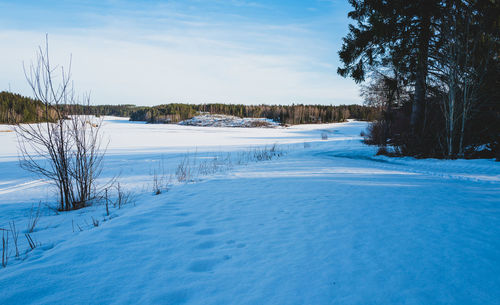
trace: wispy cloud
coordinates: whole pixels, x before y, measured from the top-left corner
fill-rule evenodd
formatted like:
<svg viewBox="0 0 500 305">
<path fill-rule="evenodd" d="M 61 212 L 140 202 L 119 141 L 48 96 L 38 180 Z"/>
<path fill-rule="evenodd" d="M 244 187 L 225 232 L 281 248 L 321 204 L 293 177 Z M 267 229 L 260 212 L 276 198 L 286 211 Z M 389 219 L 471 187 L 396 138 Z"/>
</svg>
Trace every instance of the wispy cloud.
<svg viewBox="0 0 500 305">
<path fill-rule="evenodd" d="M 155 2 L 144 6 L 131 2 L 110 5 L 104 9 L 83 9 L 79 18 L 86 20 L 81 24 L 48 24 L 41 30 L 30 28 L 15 28 L 0 31 L 0 40 L 11 42 L 3 49 L 0 64 L 8 72 L 0 74 L 0 89 L 10 83 L 12 87 L 26 94 L 20 61 L 30 59 L 35 47 L 44 40 L 43 30 L 49 32 L 53 58 L 58 60 L 67 59 L 69 53 L 73 53 L 73 71 L 76 84 L 83 90 L 91 90 L 96 103 L 116 103 L 155 104 L 173 102 L 277 103 L 281 104 L 302 103 L 336 104 L 359 102 L 357 89 L 352 81 L 340 78 L 335 74 L 338 43 L 331 40 L 321 27 L 330 25 L 327 16 L 283 18 L 275 21 L 245 13 L 248 8 L 258 11 L 277 9 L 249 1 L 215 1 L 208 7 L 204 1 L 189 1 L 187 5 L 176 2 L 160 3 Z M 227 5 L 235 6 L 236 10 L 228 10 Z"/>
</svg>

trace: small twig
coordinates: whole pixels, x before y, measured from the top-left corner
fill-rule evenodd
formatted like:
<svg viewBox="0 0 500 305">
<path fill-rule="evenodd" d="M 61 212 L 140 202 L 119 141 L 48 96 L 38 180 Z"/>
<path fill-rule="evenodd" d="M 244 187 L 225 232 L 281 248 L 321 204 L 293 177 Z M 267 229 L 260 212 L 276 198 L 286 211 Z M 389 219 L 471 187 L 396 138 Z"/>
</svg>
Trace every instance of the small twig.
<svg viewBox="0 0 500 305">
<path fill-rule="evenodd" d="M 9 237 L 8 230 L 2 229 L 1 228 L 2 232 L 2 267 L 6 268 L 8 261 L 8 247 Z"/>
<path fill-rule="evenodd" d="M 15 248 L 15 254 L 16 258 L 19 257 L 18 242 L 19 231 L 17 229 L 14 221 L 11 221 L 9 224 L 11 233 L 13 240 Z"/>
<path fill-rule="evenodd" d="M 28 242 L 31 249 L 32 250 L 36 248 L 36 245 L 29 233 L 25 233 L 25 236 Z"/>
</svg>

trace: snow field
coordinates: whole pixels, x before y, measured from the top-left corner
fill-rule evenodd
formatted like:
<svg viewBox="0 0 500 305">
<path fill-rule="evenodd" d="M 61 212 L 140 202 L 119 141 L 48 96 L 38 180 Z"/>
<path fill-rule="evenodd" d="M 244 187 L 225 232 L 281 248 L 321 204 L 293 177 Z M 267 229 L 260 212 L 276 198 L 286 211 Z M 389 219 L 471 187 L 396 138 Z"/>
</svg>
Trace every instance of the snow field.
<svg viewBox="0 0 500 305">
<path fill-rule="evenodd" d="M 385 304 L 497 304 L 500 295 L 498 275 L 500 271 L 500 202 L 499 165 L 491 160 L 416 160 L 409 158 L 374 157 L 375 148 L 360 144 L 359 132 L 367 125 L 359 122 L 274 129 L 241 129 L 135 124 L 108 118 L 106 130 L 111 139 L 104 178 L 118 174 L 122 185 L 134 193 L 134 202 L 120 209 L 112 208 L 110 217 L 106 216 L 104 206 L 97 206 L 57 215 L 45 208 L 34 236 L 42 245 L 26 255 L 24 261 L 12 259 L 10 265 L 0 271 L 1 304 L 104 304 Z M 163 160 L 166 173 L 173 173 L 187 152 L 201 160 L 256 147 L 278 143 L 286 153 L 283 157 L 269 161 L 247 163 L 203 177 L 194 183 L 178 183 L 158 196 L 152 194 L 151 173 Z M 14 219 L 21 229 L 32 205 L 42 198 L 49 203 L 52 195 L 46 185 L 21 186 L 36 179 L 16 169 L 15 162 L 6 157 L 0 163 L 3 174 L 0 181 L 0 226 Z M 1 137 L 3 155 L 8 157 L 11 143 Z M 97 228 L 92 225 L 91 217 L 102 221 Z M 328 132 L 328 141 L 320 141 L 323 132 Z M 76 222 L 84 229 L 72 231 Z"/>
</svg>

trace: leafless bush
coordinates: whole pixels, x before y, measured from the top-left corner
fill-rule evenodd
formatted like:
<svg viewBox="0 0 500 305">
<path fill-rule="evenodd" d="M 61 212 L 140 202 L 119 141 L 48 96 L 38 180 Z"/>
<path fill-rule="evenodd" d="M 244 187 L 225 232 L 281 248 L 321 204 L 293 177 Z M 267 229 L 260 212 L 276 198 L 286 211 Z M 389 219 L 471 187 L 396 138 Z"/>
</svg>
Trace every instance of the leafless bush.
<svg viewBox="0 0 500 305">
<path fill-rule="evenodd" d="M 370 124 L 367 129 L 367 133 L 364 133 L 364 143 L 371 145 L 386 145 L 390 127 L 390 125 L 387 121 L 379 120 L 380 121 L 375 121 Z"/>
<path fill-rule="evenodd" d="M 158 165 L 154 168 L 152 172 L 153 180 L 153 192 L 156 196 L 157 195 L 161 194 L 164 190 L 168 191 L 170 183 L 171 183 L 171 175 L 169 176 L 166 171 L 164 158 L 162 156 L 158 163 Z"/>
<path fill-rule="evenodd" d="M 199 163 L 197 170 L 198 175 L 205 176 L 214 174 L 227 171 L 233 168 L 233 162 L 232 158 L 231 153 L 226 153 L 228 154 L 223 154 L 215 155 L 206 159 Z M 240 164 L 242 163 L 237 163 Z"/>
<path fill-rule="evenodd" d="M 217 158 L 218 157 L 214 156 L 199 163 L 198 170 L 199 175 L 206 176 L 212 174 L 213 174 L 216 172 L 217 164 Z"/>
<path fill-rule="evenodd" d="M 192 170 L 190 162 L 190 158 L 189 154 L 186 154 L 182 160 L 178 165 L 175 173 L 177 178 L 178 182 L 186 182 L 191 181 L 192 177 Z"/>
<path fill-rule="evenodd" d="M 324 140 L 328 140 L 328 133 L 326 132 L 322 132 L 321 135 L 321 139 Z"/>
<path fill-rule="evenodd" d="M 160 194 L 164 191 L 168 191 L 170 187 L 172 180 L 172 175 L 168 175 L 168 176 L 164 173 L 159 174 L 155 169 L 153 172 L 153 192 L 156 196 Z"/>
<path fill-rule="evenodd" d="M 283 153 L 278 147 L 277 144 L 274 144 L 269 148 L 266 146 L 262 148 L 257 148 L 254 150 L 253 157 L 254 161 L 267 161 L 277 157 L 281 157 Z"/>
<path fill-rule="evenodd" d="M 30 233 L 34 232 L 40 216 L 41 210 L 41 204 L 40 202 L 36 210 L 33 204 L 32 207 L 31 207 L 28 220 L 26 232 L 29 233 Z"/>
<path fill-rule="evenodd" d="M 114 207 L 119 207 L 117 208 L 121 209 L 121 207 L 131 202 L 132 198 L 132 194 L 131 193 L 126 191 L 121 187 L 120 183 L 117 183 L 115 187 L 116 189 L 117 194 L 117 198 L 115 202 L 114 203 Z"/>
<path fill-rule="evenodd" d="M 161 194 L 162 191 L 161 186 L 162 184 L 161 177 L 159 177 L 156 171 L 154 171 L 153 176 L 153 191 L 155 195 L 157 195 Z"/>
<path fill-rule="evenodd" d="M 102 171 L 101 163 L 104 156 L 104 150 L 101 149 L 102 137 L 101 133 L 102 119 L 95 123 L 93 117 L 86 115 L 72 116 L 71 125 L 69 129 L 70 137 L 73 141 L 74 147 L 71 160 L 74 161 L 70 164 L 69 173 L 74 181 L 74 188 L 75 198 L 73 202 L 73 209 L 86 206 L 92 199 L 95 199 L 97 192 L 96 180 L 100 175 Z M 87 95 L 85 104 L 90 105 L 90 100 Z"/>
<path fill-rule="evenodd" d="M 236 164 L 241 165 L 245 165 L 252 161 L 256 161 L 254 159 L 254 151 L 251 149 L 240 152 L 238 152 L 237 157 Z"/>
<path fill-rule="evenodd" d="M 41 124 L 18 124 L 15 129 L 19 144 L 20 158 L 20 165 L 25 169 L 46 178 L 57 187 L 61 212 L 80 208 L 89 204 L 96 194 L 96 180 L 102 170 L 101 163 L 104 153 L 101 149 L 101 122 L 95 123 L 89 115 L 74 116 L 68 120 L 68 114 L 71 107 L 81 102 L 89 103 L 88 95 L 83 101 L 77 99 L 71 82 L 71 59 L 67 72 L 61 66 L 60 71 L 60 82 L 56 82 L 56 75 L 60 68 L 50 66 L 48 40 L 47 38 L 45 48 L 39 47 L 36 59 L 25 72 L 26 79 L 31 88 L 35 98 L 43 102 L 45 107 Z"/>
<path fill-rule="evenodd" d="M 11 221 L 9 224 L 11 234 L 15 249 L 15 257 L 17 258 L 19 257 L 18 242 L 19 231 L 17 229 L 14 221 Z"/>
<path fill-rule="evenodd" d="M 99 220 L 98 220 L 93 217 L 92 218 L 92 223 L 94 227 L 98 227 L 99 225 Z"/>
<path fill-rule="evenodd" d="M 235 153 L 217 154 L 207 157 L 203 157 L 203 160 L 199 162 L 196 161 L 196 154 L 193 158 L 187 153 L 178 165 L 175 173 L 178 182 L 184 182 L 195 181 L 200 176 L 206 176 L 224 172 L 230 170 L 236 165 L 245 165 L 250 162 L 271 160 L 282 156 L 283 152 L 276 143 L 272 145 L 261 148 L 255 148 Z M 157 189 L 156 185 L 160 185 L 160 183 L 155 183 L 154 179 L 154 190 Z"/>
<path fill-rule="evenodd" d="M 169 174 L 167 178 L 166 174 L 162 180 L 163 182 L 163 188 L 165 191 L 169 191 L 173 182 L 173 175 L 171 174 Z"/>
<path fill-rule="evenodd" d="M 377 151 L 376 155 L 387 155 L 385 156 L 389 155 L 389 153 L 386 146 L 381 146 Z"/>
</svg>

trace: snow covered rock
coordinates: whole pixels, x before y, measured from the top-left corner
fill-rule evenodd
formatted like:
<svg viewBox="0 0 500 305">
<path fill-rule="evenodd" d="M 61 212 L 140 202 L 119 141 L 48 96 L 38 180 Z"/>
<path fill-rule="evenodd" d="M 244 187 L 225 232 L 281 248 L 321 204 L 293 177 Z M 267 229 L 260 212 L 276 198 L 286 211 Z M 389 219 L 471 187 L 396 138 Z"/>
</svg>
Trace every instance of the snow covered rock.
<svg viewBox="0 0 500 305">
<path fill-rule="evenodd" d="M 279 124 L 270 119 L 262 118 L 242 118 L 234 116 L 214 114 L 201 114 L 203 115 L 196 116 L 190 119 L 179 122 L 179 125 L 199 126 L 212 127 L 243 127 L 247 128 L 260 127 L 275 127 L 279 126 Z"/>
</svg>

